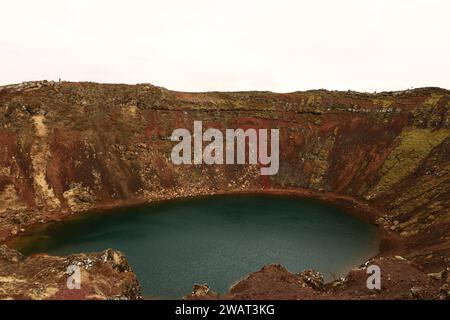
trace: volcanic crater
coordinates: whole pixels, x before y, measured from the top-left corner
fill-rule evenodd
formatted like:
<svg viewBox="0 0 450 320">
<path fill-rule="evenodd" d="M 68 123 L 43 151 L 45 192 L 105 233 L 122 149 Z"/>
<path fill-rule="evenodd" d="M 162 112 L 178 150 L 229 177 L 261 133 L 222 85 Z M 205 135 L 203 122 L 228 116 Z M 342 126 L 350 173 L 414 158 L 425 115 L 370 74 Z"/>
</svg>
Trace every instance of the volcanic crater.
<svg viewBox="0 0 450 320">
<path fill-rule="evenodd" d="M 122 253 L 112 250 L 96 253 L 81 253 L 64 257 L 37 254 L 26 257 L 9 246 L 15 240 L 43 225 L 78 215 L 165 200 L 221 194 L 251 194 L 292 195 L 320 200 L 338 205 L 358 217 L 378 226 L 381 236 L 380 253 L 364 265 L 357 266 L 344 277 L 325 284 L 320 274 L 310 269 L 295 275 L 280 265 L 268 265 L 232 286 L 226 294 L 218 294 L 206 284 L 197 284 L 187 299 L 449 299 L 450 229 L 450 95 L 448 89 L 424 88 L 396 92 L 366 93 L 319 90 L 287 93 L 257 92 L 177 92 L 147 84 L 137 85 L 33 81 L 0 87 L 0 238 L 3 244 L 0 248 L 0 299 L 80 299 L 141 298 L 139 281 Z M 279 128 L 280 146 L 279 172 L 272 176 L 262 176 L 258 165 L 175 165 L 169 160 L 173 142 L 168 139 L 175 128 L 189 128 L 199 119 L 204 127 L 256 129 Z M 86 285 L 80 290 L 68 290 L 66 268 L 72 264 L 80 265 Z M 382 288 L 374 291 L 366 287 L 366 266 L 374 263 L 382 269 Z"/>
</svg>

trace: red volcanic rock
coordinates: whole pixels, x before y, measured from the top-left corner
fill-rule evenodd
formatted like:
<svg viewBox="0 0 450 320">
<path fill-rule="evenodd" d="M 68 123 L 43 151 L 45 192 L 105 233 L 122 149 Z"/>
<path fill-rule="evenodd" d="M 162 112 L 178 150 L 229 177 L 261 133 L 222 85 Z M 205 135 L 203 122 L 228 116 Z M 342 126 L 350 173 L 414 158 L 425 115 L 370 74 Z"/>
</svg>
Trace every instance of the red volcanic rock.
<svg viewBox="0 0 450 320">
<path fill-rule="evenodd" d="M 251 274 L 245 279 L 240 281 L 231 287 L 229 293 L 223 297 L 227 299 L 297 299 L 301 297 L 304 299 L 314 299 L 318 297 L 318 293 L 310 284 L 306 282 L 299 276 L 291 273 L 286 269 L 280 265 L 267 265 L 257 272 Z"/>
<path fill-rule="evenodd" d="M 205 295 L 193 294 L 184 298 L 190 300 L 214 299 L 245 300 L 285 299 L 296 300 L 329 299 L 356 299 L 360 300 L 403 299 L 448 299 L 448 279 L 436 279 L 425 274 L 417 265 L 399 256 L 395 257 L 380 257 L 367 262 L 364 266 L 354 269 L 344 277 L 331 283 L 323 284 L 321 274 L 308 270 L 297 275 L 290 272 L 280 265 L 265 265 L 261 270 L 251 274 L 246 278 L 233 285 L 225 295 Z M 379 266 L 381 270 L 381 290 L 369 289 L 366 284 L 368 276 L 366 272 L 367 266 L 373 264 Z"/>
</svg>

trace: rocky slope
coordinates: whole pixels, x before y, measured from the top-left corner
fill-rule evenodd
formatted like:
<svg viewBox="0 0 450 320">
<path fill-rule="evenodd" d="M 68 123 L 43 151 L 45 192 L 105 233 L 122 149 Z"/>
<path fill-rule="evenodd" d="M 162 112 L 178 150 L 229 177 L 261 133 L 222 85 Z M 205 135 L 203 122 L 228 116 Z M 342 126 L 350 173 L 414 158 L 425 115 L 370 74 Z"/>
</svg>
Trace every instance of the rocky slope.
<svg viewBox="0 0 450 320">
<path fill-rule="evenodd" d="M 450 299 L 450 291 L 448 275 L 449 267 L 441 272 L 427 274 L 418 266 L 400 256 L 392 256 L 390 257 L 379 257 L 368 262 L 366 266 L 355 268 L 344 277 L 329 283 L 324 283 L 322 275 L 314 270 L 306 270 L 298 274 L 293 274 L 280 265 L 271 265 L 265 266 L 260 270 L 251 274 L 246 278 L 233 285 L 226 294 L 220 295 L 211 289 L 207 284 L 195 285 L 191 294 L 183 298 L 187 300 L 262 300 L 266 299 L 281 300 L 350 300 L 355 299 L 362 300 L 423 299 L 446 300 Z M 381 288 L 377 290 L 367 288 L 366 283 L 368 275 L 366 269 L 368 264 L 375 264 L 381 268 Z"/>
<path fill-rule="evenodd" d="M 286 192 L 325 199 L 350 208 L 358 215 L 379 225 L 384 239 L 381 250 L 381 256 L 400 255 L 415 264 L 422 273 L 437 273 L 448 267 L 450 254 L 450 97 L 449 90 L 430 88 L 373 94 L 321 90 L 280 94 L 265 92 L 224 92 L 194 93 L 176 92 L 146 84 L 136 85 L 54 82 L 40 81 L 0 87 L 0 239 L 7 240 L 40 224 L 96 209 L 102 209 L 177 197 L 232 192 Z M 276 176 L 261 176 L 258 167 L 253 165 L 208 165 L 174 166 L 169 159 L 174 142 L 167 139 L 175 128 L 186 128 L 192 131 L 194 120 L 203 120 L 203 128 L 280 128 L 280 169 Z"/>
<path fill-rule="evenodd" d="M 84 254 L 77 254 L 66 257 L 58 257 L 42 254 L 24 258 L 19 252 L 2 245 L 0 249 L 0 299 L 78 299 L 140 299 L 140 287 L 135 275 L 132 271 L 123 255 L 119 252 L 108 250 L 101 253 Z M 71 266 L 76 266 L 80 269 L 79 288 L 75 289 L 67 285 L 69 278 L 73 273 Z"/>
</svg>

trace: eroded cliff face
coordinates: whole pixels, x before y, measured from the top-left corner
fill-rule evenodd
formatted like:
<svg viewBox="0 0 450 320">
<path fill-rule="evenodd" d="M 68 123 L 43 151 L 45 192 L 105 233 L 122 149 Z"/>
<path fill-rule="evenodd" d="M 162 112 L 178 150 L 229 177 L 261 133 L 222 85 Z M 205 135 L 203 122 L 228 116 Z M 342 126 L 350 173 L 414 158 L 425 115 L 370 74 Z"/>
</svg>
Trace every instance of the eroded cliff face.
<svg viewBox="0 0 450 320">
<path fill-rule="evenodd" d="M 100 208 L 106 208 L 161 199 L 228 192 L 280 191 L 289 190 L 338 201 L 343 204 L 365 207 L 370 211 L 369 220 L 377 222 L 391 236 L 402 240 L 401 253 L 430 272 L 442 270 L 448 263 L 450 252 L 450 93 L 445 89 L 428 88 L 399 92 L 372 94 L 349 92 L 332 92 L 323 90 L 282 94 L 266 92 L 234 92 L 188 93 L 171 91 L 150 85 L 123 85 L 115 84 L 32 82 L 0 88 L 0 235 L 3 239 L 25 232 L 29 226 Z M 277 176 L 261 176 L 259 168 L 253 165 L 173 165 L 170 159 L 171 150 L 175 143 L 168 139 L 175 128 L 192 129 L 194 120 L 202 120 L 204 128 L 280 129 L 280 167 Z"/>
</svg>

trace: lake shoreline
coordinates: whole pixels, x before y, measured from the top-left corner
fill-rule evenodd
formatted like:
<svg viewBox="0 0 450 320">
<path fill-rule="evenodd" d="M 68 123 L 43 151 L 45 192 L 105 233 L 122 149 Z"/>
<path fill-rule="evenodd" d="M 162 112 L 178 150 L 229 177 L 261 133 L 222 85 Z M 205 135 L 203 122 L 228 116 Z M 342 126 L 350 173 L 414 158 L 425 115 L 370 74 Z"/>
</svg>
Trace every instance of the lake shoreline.
<svg viewBox="0 0 450 320">
<path fill-rule="evenodd" d="M 112 247 L 125 254 L 133 270 L 141 281 L 142 294 L 170 298 L 183 296 L 189 293 L 193 283 L 206 281 L 223 295 L 235 281 L 267 264 L 279 263 L 293 272 L 299 272 L 311 268 L 322 272 L 325 281 L 332 281 L 348 273 L 353 267 L 364 263 L 379 252 L 379 234 L 375 226 L 355 217 L 340 207 L 321 201 L 290 195 L 252 193 L 247 195 L 218 195 L 160 202 L 142 206 L 83 215 L 57 223 L 44 226 L 29 235 L 20 237 L 10 246 L 28 257 L 41 254 L 56 256 L 67 256 L 81 252 L 98 252 Z M 187 268 L 175 267 L 179 262 Z"/>
<path fill-rule="evenodd" d="M 0 235 L 0 244 L 4 244 L 14 247 L 14 243 L 18 240 L 31 234 L 36 230 L 41 228 L 46 225 L 73 219 L 77 219 L 94 212 L 98 214 L 108 214 L 115 211 L 129 208 L 146 206 L 159 203 L 177 201 L 215 196 L 228 195 L 268 195 L 291 196 L 316 201 L 321 201 L 342 209 L 347 213 L 361 220 L 378 226 L 380 241 L 380 249 L 378 255 L 387 253 L 401 246 L 401 239 L 395 233 L 391 232 L 376 221 L 384 215 L 380 210 L 376 209 L 361 201 L 357 200 L 352 197 L 328 192 L 324 192 L 301 189 L 272 189 L 255 190 L 214 192 L 178 196 L 160 197 L 152 199 L 136 199 L 125 201 L 121 201 L 105 204 L 100 204 L 93 208 L 84 212 L 73 213 L 62 211 L 58 214 L 52 213 L 49 219 L 43 223 L 35 223 L 27 226 L 26 231 L 13 235 L 10 233 Z"/>
</svg>

